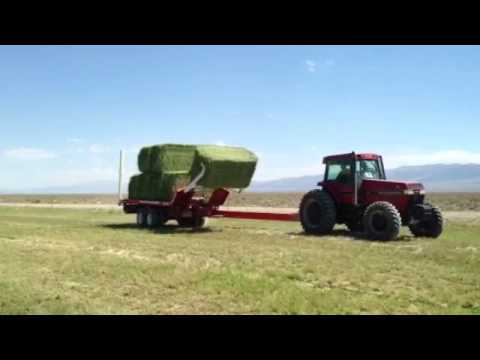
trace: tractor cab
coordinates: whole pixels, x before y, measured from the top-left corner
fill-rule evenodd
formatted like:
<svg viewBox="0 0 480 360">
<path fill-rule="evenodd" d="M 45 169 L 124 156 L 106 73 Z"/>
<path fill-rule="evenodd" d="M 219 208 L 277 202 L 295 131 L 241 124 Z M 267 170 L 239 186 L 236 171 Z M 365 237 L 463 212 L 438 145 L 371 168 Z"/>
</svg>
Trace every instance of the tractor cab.
<svg viewBox="0 0 480 360">
<path fill-rule="evenodd" d="M 308 233 L 326 234 L 330 232 L 335 224 L 344 224 L 352 231 L 366 231 L 371 238 L 382 240 L 394 239 L 398 234 L 401 225 L 407 225 L 415 236 L 438 237 L 442 231 L 443 221 L 439 209 L 429 204 L 424 202 L 425 192 L 423 184 L 415 182 L 387 180 L 382 157 L 376 154 L 368 153 L 355 154 L 351 153 L 328 156 L 323 159 L 325 166 L 324 180 L 317 184 L 323 189 L 316 189 L 311 191 L 304 196 L 300 205 L 300 217 L 304 230 Z"/>
<path fill-rule="evenodd" d="M 326 164 L 326 168 L 324 181 L 336 181 L 347 184 L 354 182 L 353 174 L 356 173 L 360 179 L 367 179 L 386 180 L 382 157 L 374 154 L 359 154 L 351 153 L 347 154 L 330 156 L 324 158 L 323 163 Z"/>
<path fill-rule="evenodd" d="M 385 181 L 386 177 L 382 157 L 375 154 L 357 154 L 353 153 L 328 156 L 323 159 L 325 166 L 325 173 L 323 181 L 317 184 L 329 191 L 338 203 L 344 204 L 359 205 L 359 196 L 363 189 L 363 184 L 364 180 L 377 181 Z"/>
</svg>

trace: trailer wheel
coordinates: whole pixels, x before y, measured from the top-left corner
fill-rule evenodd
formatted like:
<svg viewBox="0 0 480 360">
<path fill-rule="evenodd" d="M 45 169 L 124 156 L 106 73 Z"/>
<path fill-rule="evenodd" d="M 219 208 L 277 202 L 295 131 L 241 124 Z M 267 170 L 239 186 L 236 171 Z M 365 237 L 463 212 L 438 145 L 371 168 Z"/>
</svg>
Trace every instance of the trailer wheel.
<svg viewBox="0 0 480 360">
<path fill-rule="evenodd" d="M 146 216 L 146 226 L 150 228 L 153 228 L 164 225 L 166 221 L 163 211 L 161 209 L 155 210 L 157 209 L 149 209 Z"/>
<path fill-rule="evenodd" d="M 145 227 L 146 226 L 147 214 L 145 210 L 143 209 L 139 209 L 136 214 L 136 222 L 137 226 L 141 227 Z"/>
<path fill-rule="evenodd" d="M 363 219 L 363 224 L 369 238 L 375 240 L 387 241 L 396 239 L 399 234 L 402 221 L 399 213 L 395 206 L 388 202 L 379 201 L 373 203 L 367 207 Z"/>
<path fill-rule="evenodd" d="M 183 218 L 177 219 L 177 221 L 180 227 L 188 227 L 196 229 L 199 229 L 205 227 L 207 223 L 207 219 L 204 217 L 192 217 L 188 218 Z"/>
<path fill-rule="evenodd" d="M 327 192 L 320 190 L 313 190 L 304 195 L 300 205 L 300 218 L 303 229 L 308 234 L 327 234 L 332 231 L 336 222 L 336 210 L 335 203 L 331 196 Z"/>
<path fill-rule="evenodd" d="M 431 220 L 409 225 L 409 228 L 411 232 L 415 237 L 419 237 L 438 238 L 443 231 L 443 217 L 441 212 L 439 208 L 426 203 L 425 205 L 430 205 L 432 208 L 432 218 Z"/>
<path fill-rule="evenodd" d="M 193 228 L 196 229 L 201 229 L 205 227 L 208 223 L 207 218 L 203 217 L 197 217 L 199 218 L 195 218 L 195 220 Z"/>
</svg>

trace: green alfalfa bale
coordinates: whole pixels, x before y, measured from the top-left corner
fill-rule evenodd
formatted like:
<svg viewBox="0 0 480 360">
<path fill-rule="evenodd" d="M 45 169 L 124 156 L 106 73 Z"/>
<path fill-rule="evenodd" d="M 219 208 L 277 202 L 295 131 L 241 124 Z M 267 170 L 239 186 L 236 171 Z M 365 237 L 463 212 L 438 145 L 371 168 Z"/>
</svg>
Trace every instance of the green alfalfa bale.
<svg viewBox="0 0 480 360">
<path fill-rule="evenodd" d="M 184 188 L 191 182 L 191 177 L 190 172 L 182 172 L 178 171 L 176 172 L 172 172 L 164 173 L 163 175 L 164 179 L 163 181 L 167 183 L 172 184 L 175 190 L 175 191 L 179 189 Z"/>
<path fill-rule="evenodd" d="M 146 188 L 146 196 L 148 200 L 165 201 L 170 201 L 173 197 L 175 190 L 175 183 L 172 176 L 170 176 L 163 174 L 150 173 L 145 175 L 149 177 L 148 182 L 148 188 Z"/>
<path fill-rule="evenodd" d="M 160 145 L 152 146 L 150 155 L 151 161 L 150 171 L 157 173 L 167 173 L 180 172 L 181 176 L 184 172 L 190 173 L 195 156 L 196 145 L 172 144 L 164 144 Z"/>
<path fill-rule="evenodd" d="M 129 198 L 131 199 L 157 201 L 168 201 L 172 200 L 176 190 L 186 185 L 190 180 L 190 176 L 187 174 L 181 174 L 175 173 L 171 174 L 167 173 L 160 174 L 156 173 L 142 173 L 142 174 L 132 177 L 129 188 Z"/>
<path fill-rule="evenodd" d="M 199 145 L 196 150 L 195 159 L 192 168 L 192 178 L 194 178 L 201 172 L 201 163 L 205 164 L 205 173 L 198 184 L 207 188 L 228 188 L 243 189 L 249 186 L 254 174 L 258 160 L 254 153 L 244 148 L 212 145 Z"/>
<path fill-rule="evenodd" d="M 187 173 L 183 173 L 175 172 L 177 173 L 172 173 L 152 174 L 150 186 L 151 191 L 150 195 L 154 200 L 168 201 L 172 200 L 176 191 L 181 188 L 186 186 L 190 181 L 190 175 Z"/>
<path fill-rule="evenodd" d="M 135 175 L 130 178 L 128 189 L 128 195 L 129 199 L 138 199 L 139 193 L 138 194 L 139 179 L 140 175 Z"/>
<path fill-rule="evenodd" d="M 144 195 L 145 182 L 145 178 L 144 174 L 137 174 L 139 175 L 132 176 L 130 180 L 129 187 L 129 198 L 132 199 L 141 200 L 145 200 Z"/>
<path fill-rule="evenodd" d="M 143 147 L 140 151 L 138 157 L 138 167 L 141 172 L 149 172 L 151 168 L 151 157 L 152 147 Z"/>
<path fill-rule="evenodd" d="M 152 185 L 151 187 L 152 181 L 152 174 L 148 173 L 143 173 L 140 175 L 139 182 L 139 188 L 138 186 L 139 194 L 139 199 L 142 200 L 154 200 L 154 199 L 151 193 L 152 193 Z"/>
<path fill-rule="evenodd" d="M 139 200 L 149 200 L 149 193 L 151 178 L 150 174 L 141 173 L 143 174 L 136 175 L 131 177 L 129 185 L 129 198 Z"/>
</svg>

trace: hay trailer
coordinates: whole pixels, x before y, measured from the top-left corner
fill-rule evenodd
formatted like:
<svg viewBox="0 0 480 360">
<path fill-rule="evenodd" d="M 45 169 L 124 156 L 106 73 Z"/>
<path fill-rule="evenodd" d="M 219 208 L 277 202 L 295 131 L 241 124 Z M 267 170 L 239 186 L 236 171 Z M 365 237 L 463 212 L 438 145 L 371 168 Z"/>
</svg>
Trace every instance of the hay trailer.
<svg viewBox="0 0 480 360">
<path fill-rule="evenodd" d="M 229 218 L 259 220 L 288 221 L 299 221 L 299 216 L 298 212 L 279 212 L 247 211 L 221 208 L 230 194 L 229 190 L 221 187 L 214 189 L 208 200 L 202 196 L 197 196 L 198 185 L 206 175 L 206 169 L 204 164 L 200 164 L 200 172 L 187 186 L 179 188 L 175 191 L 173 198 L 169 201 L 144 200 L 138 199 L 123 199 L 122 188 L 123 164 L 124 160 L 123 151 L 120 155 L 119 186 L 118 192 L 119 198 L 119 206 L 122 206 L 125 213 L 130 214 L 136 214 L 136 222 L 139 227 L 150 228 L 155 228 L 165 225 L 168 220 L 175 220 L 180 227 L 188 227 L 197 229 L 205 226 L 207 218 Z"/>
</svg>

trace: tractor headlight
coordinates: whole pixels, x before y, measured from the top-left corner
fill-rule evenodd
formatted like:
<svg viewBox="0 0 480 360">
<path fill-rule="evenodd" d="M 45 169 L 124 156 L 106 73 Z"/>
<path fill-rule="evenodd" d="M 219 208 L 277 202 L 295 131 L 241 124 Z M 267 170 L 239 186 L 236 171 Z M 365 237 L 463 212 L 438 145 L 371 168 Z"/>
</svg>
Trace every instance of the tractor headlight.
<svg viewBox="0 0 480 360">
<path fill-rule="evenodd" d="M 421 195 L 425 195 L 425 190 L 423 189 L 415 191 L 416 190 L 409 189 L 407 189 L 403 191 L 403 194 L 406 195 L 413 195 L 417 194 Z"/>
</svg>

